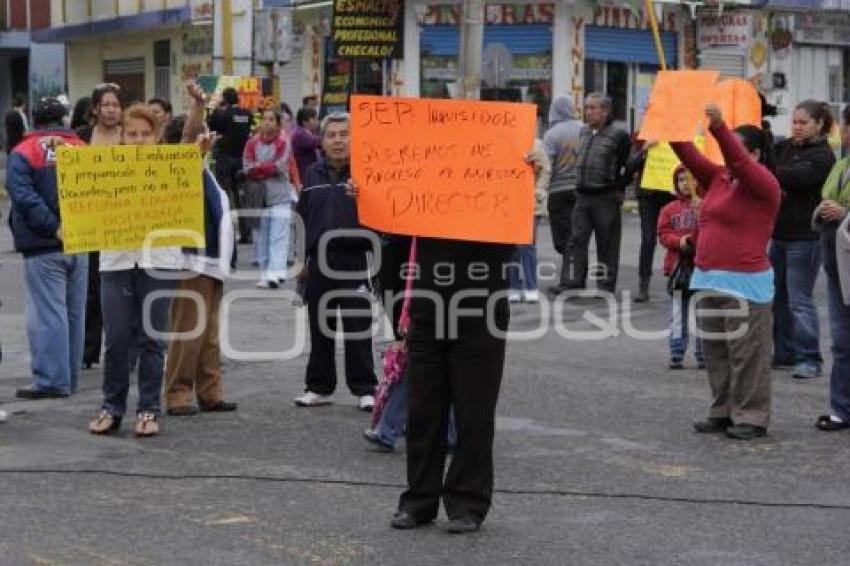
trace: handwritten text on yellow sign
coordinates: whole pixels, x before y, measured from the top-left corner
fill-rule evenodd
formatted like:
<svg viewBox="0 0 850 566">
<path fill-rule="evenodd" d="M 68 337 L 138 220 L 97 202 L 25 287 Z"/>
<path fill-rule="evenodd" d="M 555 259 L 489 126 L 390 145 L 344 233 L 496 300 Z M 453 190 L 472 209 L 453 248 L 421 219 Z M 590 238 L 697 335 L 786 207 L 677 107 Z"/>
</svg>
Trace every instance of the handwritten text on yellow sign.
<svg viewBox="0 0 850 566">
<path fill-rule="evenodd" d="M 204 243 L 204 221 L 202 163 L 198 147 L 191 145 L 161 145 L 163 146 L 62 147 L 56 152 L 60 210 L 65 253 L 93 251 L 118 251 L 142 248 L 149 234 L 156 232 L 149 243 L 153 247 L 182 246 L 202 247 Z"/>
</svg>

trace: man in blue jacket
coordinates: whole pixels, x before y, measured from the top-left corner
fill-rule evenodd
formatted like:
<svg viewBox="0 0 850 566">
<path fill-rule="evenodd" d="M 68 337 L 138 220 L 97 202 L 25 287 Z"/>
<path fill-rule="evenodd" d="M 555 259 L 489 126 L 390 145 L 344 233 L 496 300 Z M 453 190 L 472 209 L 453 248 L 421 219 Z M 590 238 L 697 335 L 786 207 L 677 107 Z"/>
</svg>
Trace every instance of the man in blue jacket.
<svg viewBox="0 0 850 566">
<path fill-rule="evenodd" d="M 7 188 L 12 204 L 9 222 L 17 251 L 23 253 L 26 300 L 26 320 L 34 381 L 32 385 L 18 390 L 15 396 L 21 399 L 37 399 L 66 397 L 75 392 L 82 363 L 88 268 L 87 254 L 67 255 L 63 253 L 58 198 L 55 152 L 58 145 L 83 145 L 72 131 L 62 130 L 62 121 L 67 111 L 57 99 L 41 99 L 32 114 L 36 130 L 28 134 L 9 157 L 7 165 Z"/>
<path fill-rule="evenodd" d="M 365 237 L 339 236 L 322 243 L 323 236 L 335 230 L 360 230 L 355 200 L 346 193 L 350 179 L 350 119 L 348 114 L 331 114 L 324 119 L 321 129 L 325 159 L 312 165 L 303 179 L 304 188 L 296 209 L 305 225 L 305 260 L 308 264 L 307 294 L 308 316 L 311 339 L 311 348 L 307 369 L 305 394 L 295 399 L 296 406 L 311 407 L 329 404 L 337 382 L 334 335 L 338 309 L 342 309 L 345 356 L 345 375 L 349 389 L 358 399 L 358 408 L 370 412 L 374 406 L 374 390 L 377 383 L 374 367 L 371 335 L 368 334 L 372 323 L 371 314 L 357 316 L 351 311 L 370 312 L 370 300 L 367 253 L 371 242 Z"/>
</svg>

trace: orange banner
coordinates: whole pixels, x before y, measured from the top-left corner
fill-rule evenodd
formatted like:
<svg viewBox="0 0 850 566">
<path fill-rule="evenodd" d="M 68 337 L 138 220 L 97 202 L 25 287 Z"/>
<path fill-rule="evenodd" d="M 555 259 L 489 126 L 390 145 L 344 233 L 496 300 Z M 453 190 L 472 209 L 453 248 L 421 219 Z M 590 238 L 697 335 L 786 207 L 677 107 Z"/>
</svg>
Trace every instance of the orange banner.
<svg viewBox="0 0 850 566">
<path fill-rule="evenodd" d="M 532 149 L 536 126 L 536 108 L 529 104 L 472 101 L 400 98 L 355 95 L 351 97 L 352 131 L 352 176 L 358 187 L 358 215 L 361 223 L 376 230 L 390 233 L 485 242 L 531 244 L 534 208 L 533 169 L 523 159 Z"/>
<path fill-rule="evenodd" d="M 648 104 L 639 135 L 639 139 L 663 142 L 692 141 L 704 115 L 706 105 L 712 101 L 714 91 L 713 89 L 720 72 L 708 70 L 684 70 L 682 71 L 659 71 Z"/>
<path fill-rule="evenodd" d="M 762 114 L 761 109 L 761 102 L 757 90 L 751 82 L 741 79 L 729 79 L 721 82 L 714 87 L 713 102 L 720 107 L 725 122 L 730 129 L 749 124 L 761 127 Z M 714 137 L 709 134 L 706 138 L 705 155 L 717 163 L 724 164 L 724 160 L 718 144 Z M 704 125 L 707 132 L 708 122 L 705 118 Z"/>
</svg>

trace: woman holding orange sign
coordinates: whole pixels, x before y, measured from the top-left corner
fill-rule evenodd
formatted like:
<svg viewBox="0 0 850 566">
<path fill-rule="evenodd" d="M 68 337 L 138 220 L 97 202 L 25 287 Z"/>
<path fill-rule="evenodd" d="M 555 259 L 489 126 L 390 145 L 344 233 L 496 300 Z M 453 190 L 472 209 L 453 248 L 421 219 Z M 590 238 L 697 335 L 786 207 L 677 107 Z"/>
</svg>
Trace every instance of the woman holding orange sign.
<svg viewBox="0 0 850 566">
<path fill-rule="evenodd" d="M 754 126 L 739 126 L 733 133 L 727 126 L 718 107 L 712 104 L 706 108 L 710 132 L 717 140 L 727 166 L 721 166 L 709 160 L 690 141 L 670 144 L 684 165 L 694 176 L 700 187 L 701 203 L 694 270 L 690 285 L 691 291 L 697 291 L 697 313 L 713 400 L 708 419 L 694 423 L 696 431 L 702 433 L 724 433 L 730 438 L 747 440 L 766 435 L 771 407 L 772 303 L 774 292 L 774 275 L 766 253 L 781 200 L 779 184 L 770 169 L 772 148 L 762 130 Z"/>
</svg>

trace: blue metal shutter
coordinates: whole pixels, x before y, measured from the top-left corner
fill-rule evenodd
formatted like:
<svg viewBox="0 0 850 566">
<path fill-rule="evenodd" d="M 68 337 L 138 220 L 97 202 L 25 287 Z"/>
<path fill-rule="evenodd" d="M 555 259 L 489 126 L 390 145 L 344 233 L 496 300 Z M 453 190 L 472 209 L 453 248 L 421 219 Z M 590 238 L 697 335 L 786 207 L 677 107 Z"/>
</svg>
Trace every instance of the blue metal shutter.
<svg viewBox="0 0 850 566">
<path fill-rule="evenodd" d="M 502 43 L 514 54 L 528 54 L 547 53 L 552 51 L 552 26 L 548 24 L 535 24 L 537 25 L 486 26 L 484 32 L 484 47 L 492 43 Z M 420 42 L 420 49 L 422 55 L 445 56 L 456 56 L 459 51 L 459 32 L 457 26 L 425 26 L 422 31 Z"/>
<path fill-rule="evenodd" d="M 653 37 L 651 31 L 611 28 L 607 27 L 585 26 L 585 58 L 593 60 L 651 64 L 659 65 Z M 676 34 L 662 31 L 661 35 L 666 61 L 669 68 L 675 68 L 677 59 L 677 41 Z"/>
</svg>

